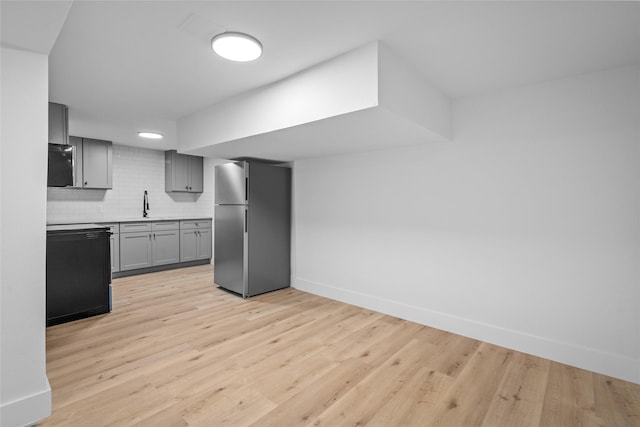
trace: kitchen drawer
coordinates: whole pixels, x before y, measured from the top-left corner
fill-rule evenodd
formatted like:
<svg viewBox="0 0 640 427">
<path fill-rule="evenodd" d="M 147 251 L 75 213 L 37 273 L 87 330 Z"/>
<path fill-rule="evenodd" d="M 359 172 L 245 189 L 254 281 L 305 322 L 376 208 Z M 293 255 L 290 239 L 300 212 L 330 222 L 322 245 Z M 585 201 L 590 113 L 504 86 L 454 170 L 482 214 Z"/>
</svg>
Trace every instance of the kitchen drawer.
<svg viewBox="0 0 640 427">
<path fill-rule="evenodd" d="M 120 224 L 120 233 L 141 232 L 146 232 L 151 231 L 151 222 L 125 222 Z"/>
<path fill-rule="evenodd" d="M 119 223 L 98 223 L 98 225 L 109 227 L 109 231 L 113 234 L 118 234 L 119 232 L 120 226 L 119 228 Z"/>
<path fill-rule="evenodd" d="M 179 221 L 161 221 L 157 222 L 153 222 L 152 225 L 152 230 L 154 231 L 171 230 L 178 230 L 180 226 L 180 225 Z"/>
<path fill-rule="evenodd" d="M 199 219 L 197 220 L 184 220 L 180 221 L 180 229 L 183 230 L 203 228 L 211 228 L 211 220 L 209 219 Z"/>
</svg>

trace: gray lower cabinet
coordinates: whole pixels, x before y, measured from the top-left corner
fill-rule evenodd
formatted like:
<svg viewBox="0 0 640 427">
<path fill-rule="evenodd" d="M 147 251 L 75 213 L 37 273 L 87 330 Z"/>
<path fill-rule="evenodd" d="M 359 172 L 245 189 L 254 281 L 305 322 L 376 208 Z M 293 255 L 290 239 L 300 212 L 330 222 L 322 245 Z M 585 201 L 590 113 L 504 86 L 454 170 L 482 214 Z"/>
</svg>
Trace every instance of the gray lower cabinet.
<svg viewBox="0 0 640 427">
<path fill-rule="evenodd" d="M 207 218 L 195 220 L 170 220 L 104 223 L 98 223 L 108 228 L 112 234 L 110 243 L 111 257 L 111 273 L 116 273 L 167 265 L 206 260 L 212 258 L 212 220 Z"/>
<path fill-rule="evenodd" d="M 143 232 L 136 232 L 120 233 L 120 271 L 125 271 L 149 267 L 152 267 L 152 243 L 151 234 L 148 230 Z"/>
<path fill-rule="evenodd" d="M 181 241 L 180 246 L 180 261 L 185 262 L 197 260 L 197 248 L 198 250 L 197 235 L 195 230 L 180 230 L 180 237 Z"/>
<path fill-rule="evenodd" d="M 210 259 L 212 256 L 212 228 L 206 229 L 198 229 L 198 244 L 197 259 Z"/>
<path fill-rule="evenodd" d="M 180 246 L 179 221 L 152 222 L 152 262 L 153 266 L 171 264 L 180 262 Z"/>
<path fill-rule="evenodd" d="M 180 238 L 178 221 L 160 221 L 152 222 L 120 223 L 120 270 L 125 271 L 163 265 L 172 264 L 180 262 Z"/>
<path fill-rule="evenodd" d="M 185 262 L 212 258 L 212 235 L 211 220 L 186 220 L 180 221 L 180 261 Z"/>
<path fill-rule="evenodd" d="M 120 251 L 119 247 L 120 245 L 120 241 L 119 234 L 112 234 L 110 239 L 111 259 L 111 269 L 112 273 L 120 271 Z"/>
<path fill-rule="evenodd" d="M 101 226 L 109 227 L 110 233 L 111 231 L 110 242 L 111 273 L 120 272 L 120 254 L 119 223 L 100 223 Z"/>
</svg>

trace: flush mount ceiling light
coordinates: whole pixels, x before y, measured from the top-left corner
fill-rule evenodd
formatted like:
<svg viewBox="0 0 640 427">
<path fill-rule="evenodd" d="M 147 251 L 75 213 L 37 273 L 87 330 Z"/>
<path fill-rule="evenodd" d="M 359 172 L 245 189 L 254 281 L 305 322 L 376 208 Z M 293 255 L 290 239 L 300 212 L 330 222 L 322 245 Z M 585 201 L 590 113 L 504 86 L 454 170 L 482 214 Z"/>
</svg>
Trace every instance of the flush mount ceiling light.
<svg viewBox="0 0 640 427">
<path fill-rule="evenodd" d="M 224 58 L 233 61 L 246 62 L 255 60 L 261 56 L 262 52 L 262 45 L 258 40 L 251 36 L 243 33 L 235 32 L 224 32 L 213 37 L 211 41 L 212 48 L 215 53 Z"/>
<path fill-rule="evenodd" d="M 163 137 L 163 135 L 159 133 L 154 132 L 142 131 L 141 131 L 137 134 L 141 137 L 149 139 L 162 139 Z"/>
</svg>

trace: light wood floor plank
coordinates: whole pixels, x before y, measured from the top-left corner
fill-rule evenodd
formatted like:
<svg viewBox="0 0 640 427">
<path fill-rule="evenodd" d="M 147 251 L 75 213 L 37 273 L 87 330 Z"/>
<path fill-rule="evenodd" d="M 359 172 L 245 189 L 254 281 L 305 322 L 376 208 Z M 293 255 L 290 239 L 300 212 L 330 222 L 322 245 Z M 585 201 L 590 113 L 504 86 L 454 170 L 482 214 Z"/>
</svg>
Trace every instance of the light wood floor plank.
<svg viewBox="0 0 640 427">
<path fill-rule="evenodd" d="M 113 283 L 114 309 L 113 313 L 47 328 L 47 371 L 53 394 L 53 413 L 40 426 L 148 426 L 152 427 L 239 426 L 450 426 L 510 427 L 515 426 L 640 426 L 640 386 L 528 355 L 292 289 L 286 289 L 244 300 L 215 287 L 211 266 L 201 266 L 117 279 Z"/>
<path fill-rule="evenodd" d="M 420 367 L 419 371 L 404 384 L 402 389 L 389 399 L 371 418 L 367 425 L 383 427 L 394 426 L 427 426 L 435 405 L 451 386 L 455 380 L 450 377 L 439 373 L 428 367 Z"/>
<path fill-rule="evenodd" d="M 555 363 L 551 363 L 540 425 L 569 425 L 592 426 L 604 426 L 608 425 L 596 416 L 595 411 L 593 380 L 593 375 L 589 372 L 577 368 Z"/>
<path fill-rule="evenodd" d="M 483 422 L 482 427 L 490 427 L 501 425 L 516 427 L 532 427 L 539 426 L 550 365 L 550 361 L 516 351 L 499 386 Z"/>
<path fill-rule="evenodd" d="M 624 427 L 636 427 L 640 426 L 640 399 L 638 399 L 638 388 L 629 386 L 630 384 L 616 379 L 604 376 L 598 376 L 593 378 L 594 386 L 594 393 L 595 413 L 599 419 L 603 421 L 605 425 L 612 425 Z M 631 390 L 635 388 L 635 393 Z"/>
<path fill-rule="evenodd" d="M 407 382 L 409 382 L 428 361 L 431 356 L 436 353 L 433 345 L 422 343 L 414 339 L 398 351 L 390 356 L 384 363 L 374 369 L 361 381 L 357 384 L 337 402 L 321 414 L 319 418 L 314 421 L 313 425 L 366 425 L 386 402 L 401 392 Z"/>
<path fill-rule="evenodd" d="M 433 410 L 431 418 L 426 425 L 441 426 L 477 426 L 481 425 L 497 391 L 500 383 L 514 355 L 513 351 L 486 343 L 482 343 L 461 372 L 452 386 L 439 400 Z"/>
</svg>

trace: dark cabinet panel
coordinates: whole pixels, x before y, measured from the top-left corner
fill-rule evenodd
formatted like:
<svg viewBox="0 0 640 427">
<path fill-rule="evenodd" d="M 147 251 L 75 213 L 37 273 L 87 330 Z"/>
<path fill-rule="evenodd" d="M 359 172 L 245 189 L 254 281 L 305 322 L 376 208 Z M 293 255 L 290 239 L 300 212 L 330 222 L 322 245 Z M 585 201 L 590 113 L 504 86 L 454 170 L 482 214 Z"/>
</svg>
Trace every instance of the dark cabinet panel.
<svg viewBox="0 0 640 427">
<path fill-rule="evenodd" d="M 48 105 L 48 125 L 49 143 L 64 145 L 68 145 L 68 107 L 65 105 L 50 102 Z"/>
<path fill-rule="evenodd" d="M 109 240 L 110 233 L 105 229 L 79 229 L 73 230 L 47 231 L 46 266 L 46 276 L 47 326 L 53 325 L 98 314 L 106 313 L 110 310 L 109 295 L 109 284 L 111 280 Z"/>
</svg>

